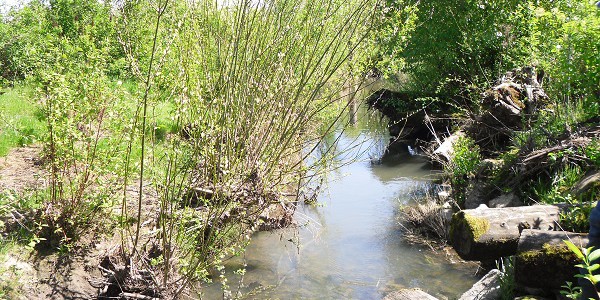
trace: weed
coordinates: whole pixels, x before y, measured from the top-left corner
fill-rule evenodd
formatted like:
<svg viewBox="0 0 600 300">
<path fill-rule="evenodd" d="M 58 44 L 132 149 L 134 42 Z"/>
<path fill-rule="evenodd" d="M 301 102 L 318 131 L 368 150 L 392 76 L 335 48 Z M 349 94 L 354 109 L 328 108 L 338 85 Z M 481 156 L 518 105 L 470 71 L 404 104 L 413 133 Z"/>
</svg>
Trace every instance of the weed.
<svg viewBox="0 0 600 300">
<path fill-rule="evenodd" d="M 582 287 L 576 286 L 571 282 L 569 281 L 564 284 L 566 285 L 561 286 L 562 290 L 561 289 L 560 294 L 569 299 L 580 299 L 582 291 L 581 292 L 581 288 Z"/>
<path fill-rule="evenodd" d="M 600 139 L 596 138 L 597 139 L 593 139 L 591 143 L 584 149 L 584 151 L 587 157 L 590 161 L 596 168 L 600 168 Z"/>
<path fill-rule="evenodd" d="M 538 201 L 543 203 L 550 204 L 573 202 L 572 196 L 569 193 L 571 189 L 582 177 L 582 172 L 580 167 L 576 165 L 567 165 L 563 167 L 553 175 L 550 181 L 543 180 L 541 177 L 533 187 L 533 193 Z"/>
<path fill-rule="evenodd" d="M 566 211 L 560 213 L 560 223 L 564 230 L 575 232 L 589 232 L 590 223 L 589 222 L 589 218 L 593 209 L 597 204 L 593 202 L 587 202 L 573 201 L 570 199 L 566 199 L 569 206 Z"/>
<path fill-rule="evenodd" d="M 510 300 L 514 299 L 514 295 L 516 290 L 515 271 L 514 266 L 514 257 L 509 257 L 507 258 L 502 258 L 497 262 L 497 267 L 501 272 L 499 279 L 500 283 L 500 299 L 505 300 Z"/>
<path fill-rule="evenodd" d="M 409 234 L 416 234 L 420 236 L 431 237 L 446 242 L 450 236 L 448 230 L 450 222 L 449 212 L 444 207 L 440 205 L 431 197 L 426 197 L 422 203 L 418 203 L 413 206 L 406 206 L 401 208 L 401 219 L 400 223 L 404 229 L 408 231 Z"/>
</svg>

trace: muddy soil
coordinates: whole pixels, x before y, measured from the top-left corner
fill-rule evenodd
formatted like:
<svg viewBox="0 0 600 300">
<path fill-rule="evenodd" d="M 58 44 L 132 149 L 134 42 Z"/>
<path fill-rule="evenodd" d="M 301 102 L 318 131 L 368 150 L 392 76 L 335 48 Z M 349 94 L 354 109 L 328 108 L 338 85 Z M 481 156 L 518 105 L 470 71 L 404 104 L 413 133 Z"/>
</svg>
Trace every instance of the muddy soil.
<svg viewBox="0 0 600 300">
<path fill-rule="evenodd" d="M 10 248 L 6 254 L 0 254 L 0 286 L 7 294 L 8 299 L 91 299 L 96 297 L 98 293 L 96 286 L 102 277 L 98 269 L 99 260 L 113 249 L 119 241 L 118 237 L 111 237 L 92 235 L 83 238 L 74 252 L 64 256 L 54 251 L 49 251 L 46 255 L 41 251 L 33 251 L 20 244 Z M 0 157 L 0 191 L 13 194 L 17 197 L 26 197 L 37 190 L 47 187 L 47 173 L 43 168 L 40 156 L 41 146 L 33 146 L 13 149 L 6 157 Z M 19 212 L 10 212 L 14 215 Z M 0 239 L 5 239 L 4 234 Z M 7 222 L 11 219 L 9 215 Z"/>
</svg>

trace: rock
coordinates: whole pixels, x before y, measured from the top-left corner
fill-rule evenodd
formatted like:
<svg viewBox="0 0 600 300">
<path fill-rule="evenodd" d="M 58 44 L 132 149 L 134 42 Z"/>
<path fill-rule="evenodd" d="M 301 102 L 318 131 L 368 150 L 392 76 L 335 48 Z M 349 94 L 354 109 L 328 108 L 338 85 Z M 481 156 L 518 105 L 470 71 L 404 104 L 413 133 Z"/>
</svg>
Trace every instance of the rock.
<svg viewBox="0 0 600 300">
<path fill-rule="evenodd" d="M 577 196 L 582 194 L 594 187 L 600 187 L 600 171 L 596 171 L 591 174 L 588 175 L 579 181 L 572 189 L 572 194 Z"/>
<path fill-rule="evenodd" d="M 473 285 L 473 287 L 463 294 L 458 300 L 471 300 L 475 299 L 480 300 L 493 300 L 500 299 L 500 277 L 502 272 L 496 269 L 493 269 L 483 277 L 483 278 Z"/>
<path fill-rule="evenodd" d="M 490 201 L 488 206 L 492 208 L 493 208 L 516 207 L 524 205 L 522 201 L 521 202 L 518 196 L 517 197 L 514 193 L 510 193 L 508 194 L 504 194 L 495 198 Z"/>
<path fill-rule="evenodd" d="M 387 295 L 386 296 L 383 300 L 417 300 L 415 299 L 424 300 L 436 300 L 438 299 L 417 288 L 412 288 L 414 289 L 404 289 L 397 291 L 391 293 Z"/>
<path fill-rule="evenodd" d="M 483 184 L 476 182 L 467 189 L 464 206 L 465 209 L 474 209 L 478 207 L 482 204 L 486 204 L 487 202 L 486 198 L 487 194 L 486 189 Z"/>
</svg>

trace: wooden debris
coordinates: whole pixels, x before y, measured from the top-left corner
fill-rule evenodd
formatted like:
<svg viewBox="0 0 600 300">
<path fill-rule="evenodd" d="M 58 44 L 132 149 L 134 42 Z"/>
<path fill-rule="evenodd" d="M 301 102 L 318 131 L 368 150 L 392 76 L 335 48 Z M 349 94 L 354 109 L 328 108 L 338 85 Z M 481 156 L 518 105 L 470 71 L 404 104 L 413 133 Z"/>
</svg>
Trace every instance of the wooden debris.
<svg viewBox="0 0 600 300">
<path fill-rule="evenodd" d="M 550 291 L 551 290 L 560 290 L 562 285 L 567 281 L 576 281 L 574 275 L 578 273 L 578 269 L 574 266 L 580 262 L 575 255 L 566 246 L 563 240 L 569 240 L 579 247 L 584 247 L 588 244 L 587 234 L 574 233 L 561 231 L 545 231 L 541 230 L 525 229 L 522 233 L 518 243 L 517 255 L 515 257 L 515 280 L 518 285 Z"/>
<path fill-rule="evenodd" d="M 516 253 L 521 230 L 530 228 L 548 230 L 554 230 L 556 224 L 559 220 L 559 208 L 551 205 L 535 205 L 530 206 L 499 208 L 483 208 L 464 210 L 454 214 L 451 222 L 450 239 L 452 245 L 460 256 L 466 260 L 492 260 L 513 255 Z"/>
</svg>

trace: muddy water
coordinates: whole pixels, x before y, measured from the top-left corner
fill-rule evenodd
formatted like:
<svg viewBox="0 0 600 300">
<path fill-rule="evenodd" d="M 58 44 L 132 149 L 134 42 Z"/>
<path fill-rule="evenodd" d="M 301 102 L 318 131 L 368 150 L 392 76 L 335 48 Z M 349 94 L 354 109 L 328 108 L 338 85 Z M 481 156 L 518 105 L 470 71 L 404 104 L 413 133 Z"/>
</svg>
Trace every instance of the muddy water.
<svg viewBox="0 0 600 300">
<path fill-rule="evenodd" d="M 318 207 L 303 205 L 298 207 L 295 217 L 299 228 L 256 233 L 243 258 L 230 262 L 229 268 L 234 269 L 244 262 L 248 265 L 241 290 L 247 299 L 381 299 L 388 293 L 399 288 L 418 287 L 440 298 L 455 298 L 467 290 L 476 280 L 474 266 L 455 262 L 456 258 L 449 257 L 442 251 L 433 252 L 423 247 L 408 244 L 404 239 L 397 223 L 397 210 L 400 205 L 410 204 L 418 194 L 431 188 L 432 173 L 422 159 L 406 154 L 380 165 L 371 163 L 372 158 L 380 154 L 388 137 L 380 125 L 371 118 L 366 118 L 372 122 L 360 122 L 355 129 L 341 133 L 340 149 L 351 149 L 339 157 L 343 162 L 351 158 L 357 158 L 353 162 L 334 171 L 322 194 L 318 199 Z M 228 282 L 234 294 L 238 287 L 238 277 L 232 276 Z M 205 299 L 218 296 L 205 290 Z"/>
</svg>

